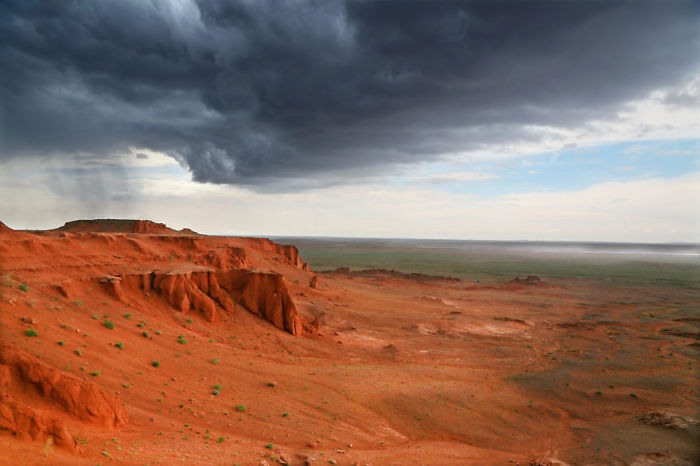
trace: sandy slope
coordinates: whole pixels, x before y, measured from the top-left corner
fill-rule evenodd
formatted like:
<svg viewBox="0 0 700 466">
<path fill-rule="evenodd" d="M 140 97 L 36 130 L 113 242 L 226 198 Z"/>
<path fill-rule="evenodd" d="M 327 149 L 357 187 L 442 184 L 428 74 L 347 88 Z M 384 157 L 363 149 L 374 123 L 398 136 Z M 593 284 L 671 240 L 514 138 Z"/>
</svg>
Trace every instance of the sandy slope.
<svg viewBox="0 0 700 466">
<path fill-rule="evenodd" d="M 697 419 L 697 290 L 623 289 L 570 280 L 547 284 L 532 280 L 494 286 L 382 271 L 318 273 L 316 287 L 308 286 L 315 275 L 293 249 L 266 240 L 202 236 L 147 222 L 81 222 L 48 232 L 16 232 L 0 227 L 0 452 L 7 464 L 107 464 L 120 461 L 138 464 L 257 464 L 287 459 L 292 464 L 330 464 L 433 464 L 584 463 L 690 464 L 698 438 Z M 639 419 L 655 410 L 680 416 L 680 429 L 648 424 Z M 25 330 L 36 330 L 37 337 L 25 336 Z"/>
</svg>

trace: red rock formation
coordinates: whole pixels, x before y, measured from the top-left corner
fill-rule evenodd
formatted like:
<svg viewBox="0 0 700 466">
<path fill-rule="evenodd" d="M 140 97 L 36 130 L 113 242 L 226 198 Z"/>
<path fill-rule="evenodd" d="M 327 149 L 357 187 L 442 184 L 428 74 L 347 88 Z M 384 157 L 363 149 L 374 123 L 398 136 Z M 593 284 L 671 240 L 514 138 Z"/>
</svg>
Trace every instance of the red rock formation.
<svg viewBox="0 0 700 466">
<path fill-rule="evenodd" d="M 289 263 L 303 270 L 310 271 L 309 266 L 301 260 L 297 247 L 292 245 L 284 245 L 278 244 L 266 238 L 251 238 L 253 247 L 257 249 L 278 254 L 286 258 Z"/>
<path fill-rule="evenodd" d="M 5 225 L 4 223 L 0 222 L 0 234 L 13 232 L 15 230 L 13 230 Z"/>
<path fill-rule="evenodd" d="M 8 394 L 0 394 L 0 430 L 6 430 L 22 440 L 44 441 L 51 438 L 56 445 L 67 449 L 73 453 L 78 454 L 77 444 L 61 419 L 49 417 L 24 404 L 11 399 Z"/>
<path fill-rule="evenodd" d="M 318 278 L 315 274 L 311 279 L 309 285 L 312 288 L 318 288 Z"/>
<path fill-rule="evenodd" d="M 7 402 L 10 393 L 26 394 L 32 392 L 39 394 L 42 398 L 58 405 L 67 412 L 76 416 L 82 420 L 93 423 L 108 429 L 117 429 L 127 424 L 128 417 L 121 403 L 118 398 L 105 392 L 92 382 L 81 380 L 45 365 L 37 361 L 26 352 L 13 348 L 8 345 L 1 345 L 0 350 L 0 393 L 6 396 Z"/>
<path fill-rule="evenodd" d="M 247 309 L 251 312 L 260 316 L 271 322 L 277 327 L 288 331 L 294 335 L 300 335 L 304 333 L 304 318 L 298 313 L 289 293 L 282 274 L 255 272 L 247 270 L 232 270 L 227 272 L 217 272 L 216 276 L 218 284 Z"/>
<path fill-rule="evenodd" d="M 251 312 L 264 318 L 280 329 L 298 335 L 313 331 L 306 320 L 298 313 L 282 275 L 241 269 L 219 270 L 208 270 L 200 268 L 188 271 L 179 270 L 165 271 L 157 270 L 153 272 L 138 274 L 126 274 L 120 277 L 109 276 L 101 279 L 100 283 L 113 298 L 127 302 L 129 290 L 153 291 L 167 300 L 170 305 L 180 312 L 187 313 L 193 310 L 199 312 L 210 322 L 215 320 L 219 308 L 232 313 L 236 308 L 236 302 Z"/>
</svg>

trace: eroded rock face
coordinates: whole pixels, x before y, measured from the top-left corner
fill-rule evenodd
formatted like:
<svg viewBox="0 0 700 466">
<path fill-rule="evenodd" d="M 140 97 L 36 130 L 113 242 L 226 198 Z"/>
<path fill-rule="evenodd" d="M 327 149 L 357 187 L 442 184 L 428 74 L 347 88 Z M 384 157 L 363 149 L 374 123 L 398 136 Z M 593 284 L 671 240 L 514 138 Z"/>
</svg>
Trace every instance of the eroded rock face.
<svg viewBox="0 0 700 466">
<path fill-rule="evenodd" d="M 47 416 L 28 406 L 12 399 L 7 395 L 0 395 L 0 430 L 7 430 L 21 440 L 44 441 L 51 438 L 54 444 L 67 449 L 75 454 L 79 453 L 77 443 L 74 439 L 61 419 Z"/>
<path fill-rule="evenodd" d="M 128 423 L 128 416 L 118 398 L 105 392 L 92 382 L 82 380 L 52 368 L 36 360 L 26 352 L 14 348 L 4 344 L 0 349 L 0 394 L 21 393 L 31 391 L 37 392 L 42 398 L 59 406 L 65 411 L 84 421 L 95 424 L 107 429 L 118 429 Z"/>
<path fill-rule="evenodd" d="M 289 331 L 292 335 L 300 335 L 304 333 L 304 319 L 298 313 L 294 303 L 289 293 L 283 276 L 275 273 L 256 272 L 247 270 L 234 270 L 226 272 L 216 272 L 218 284 L 224 289 L 247 309 L 251 312 L 260 316 L 271 322 L 278 328 Z"/>
<path fill-rule="evenodd" d="M 129 290 L 152 291 L 162 296 L 175 309 L 184 313 L 195 311 L 200 313 L 210 322 L 215 320 L 219 309 L 231 312 L 235 311 L 237 304 L 267 320 L 280 329 L 285 330 L 295 335 L 303 335 L 305 326 L 309 329 L 306 320 L 299 314 L 289 293 L 283 276 L 279 274 L 254 271 L 243 269 L 232 269 L 228 270 L 156 271 L 140 274 L 129 274 L 119 277 L 105 277 L 99 281 L 113 298 L 123 301 L 128 300 Z"/>
<path fill-rule="evenodd" d="M 122 404 L 118 398 L 105 392 L 92 382 L 81 380 L 50 367 L 38 361 L 27 353 L 9 345 L 0 345 L 0 430 L 5 430 L 24 440 L 43 441 L 52 440 L 56 446 L 65 448 L 74 453 L 78 453 L 78 448 L 63 419 L 43 412 L 32 404 L 32 398 L 38 396 L 43 400 L 80 420 L 112 431 L 128 424 L 129 418 Z"/>
</svg>

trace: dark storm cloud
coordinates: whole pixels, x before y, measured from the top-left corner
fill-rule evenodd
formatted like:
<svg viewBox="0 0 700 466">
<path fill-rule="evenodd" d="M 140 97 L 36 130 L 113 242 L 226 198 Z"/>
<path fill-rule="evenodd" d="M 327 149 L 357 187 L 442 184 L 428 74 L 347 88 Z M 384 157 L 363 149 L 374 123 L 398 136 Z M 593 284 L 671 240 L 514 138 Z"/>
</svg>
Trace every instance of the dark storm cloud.
<svg viewBox="0 0 700 466">
<path fill-rule="evenodd" d="M 0 3 L 1 80 L 0 147 L 3 157 L 63 154 L 104 157 L 129 147 L 167 152 L 189 168 L 196 180 L 281 190 L 342 182 L 396 165 L 435 160 L 448 153 L 480 148 L 495 142 L 515 142 L 536 139 L 529 125 L 577 126 L 593 118 L 609 116 L 626 101 L 644 96 L 653 89 L 677 83 L 697 68 L 700 51 L 698 2 L 337 2 L 322 0 L 308 2 L 212 1 L 43 1 L 15 0 Z"/>
</svg>

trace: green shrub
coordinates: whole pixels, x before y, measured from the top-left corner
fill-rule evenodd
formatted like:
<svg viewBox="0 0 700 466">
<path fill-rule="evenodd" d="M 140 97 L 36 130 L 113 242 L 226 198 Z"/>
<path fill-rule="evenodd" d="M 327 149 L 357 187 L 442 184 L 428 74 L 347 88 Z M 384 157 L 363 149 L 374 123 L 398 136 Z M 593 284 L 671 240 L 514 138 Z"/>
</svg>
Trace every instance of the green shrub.
<svg viewBox="0 0 700 466">
<path fill-rule="evenodd" d="M 177 342 L 181 344 L 186 344 L 187 342 L 187 340 L 183 337 L 185 336 L 178 336 Z"/>
<path fill-rule="evenodd" d="M 58 341 L 58 345 L 63 346 L 65 345 L 65 342 L 63 341 Z"/>
<path fill-rule="evenodd" d="M 225 441 L 224 437 L 219 437 L 217 440 L 218 443 L 223 443 Z"/>
<path fill-rule="evenodd" d="M 132 314 L 128 313 L 124 315 L 124 318 L 129 319 L 130 319 L 131 315 Z"/>
<path fill-rule="evenodd" d="M 148 337 L 149 335 L 148 333 L 144 331 L 143 333 L 142 331 L 142 336 L 144 337 Z"/>
<path fill-rule="evenodd" d="M 95 372 L 90 372 L 89 375 L 94 376 L 95 376 L 95 377 L 100 375 L 100 371 L 93 371 Z"/>
<path fill-rule="evenodd" d="M 19 289 L 25 292 L 29 292 L 29 288 L 26 284 L 22 284 L 18 286 Z"/>
<path fill-rule="evenodd" d="M 210 360 L 211 363 L 216 365 L 217 363 L 218 365 L 218 359 L 215 358 Z"/>
<path fill-rule="evenodd" d="M 74 353 L 79 356 L 83 355 L 82 354 L 81 350 L 80 349 L 76 349 L 75 351 L 74 349 Z"/>
<path fill-rule="evenodd" d="M 28 329 L 24 331 L 24 335 L 28 337 L 38 337 L 38 332 L 33 329 Z"/>
<path fill-rule="evenodd" d="M 94 320 L 95 320 L 99 319 L 99 315 L 93 315 L 90 317 Z"/>
<path fill-rule="evenodd" d="M 236 410 L 239 412 L 246 412 L 246 407 L 244 405 L 240 404 L 236 406 Z"/>
<path fill-rule="evenodd" d="M 120 349 L 123 349 L 124 348 L 124 344 L 123 342 L 119 342 L 114 345 Z"/>
<path fill-rule="evenodd" d="M 114 323 L 108 320 L 105 320 L 103 323 L 104 326 L 109 329 L 112 330 L 114 329 Z"/>
<path fill-rule="evenodd" d="M 215 390 L 212 391 L 213 396 L 214 395 L 218 395 L 219 393 L 219 391 L 215 389 Z"/>
<path fill-rule="evenodd" d="M 270 449 L 274 448 L 274 445 L 271 443 L 270 443 L 266 445 L 265 448 Z"/>
<path fill-rule="evenodd" d="M 153 367 L 159 367 L 160 363 L 157 361 L 153 361 L 152 364 Z"/>
<path fill-rule="evenodd" d="M 82 305 L 82 301 L 80 300 L 76 300 L 75 303 L 76 306 L 81 307 Z"/>
<path fill-rule="evenodd" d="M 192 319 L 188 318 L 186 321 L 186 323 L 190 324 L 194 321 Z"/>
<path fill-rule="evenodd" d="M 217 390 L 222 390 L 223 386 L 222 388 L 222 385 L 218 384 L 215 384 L 214 387 Z"/>
</svg>

